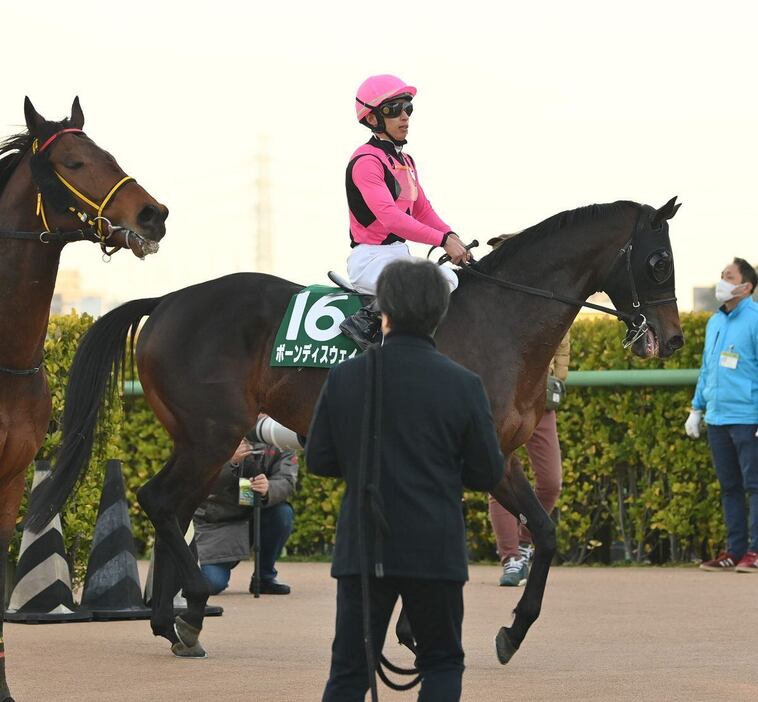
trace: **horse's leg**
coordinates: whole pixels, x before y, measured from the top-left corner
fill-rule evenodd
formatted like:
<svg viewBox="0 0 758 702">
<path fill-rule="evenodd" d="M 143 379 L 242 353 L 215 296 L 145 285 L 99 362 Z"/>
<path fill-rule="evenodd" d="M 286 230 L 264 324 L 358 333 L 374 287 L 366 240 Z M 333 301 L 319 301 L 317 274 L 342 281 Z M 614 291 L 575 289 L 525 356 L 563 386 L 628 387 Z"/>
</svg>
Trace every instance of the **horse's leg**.
<svg viewBox="0 0 758 702">
<path fill-rule="evenodd" d="M 4 639 L 3 634 L 3 614 L 5 607 L 5 585 L 8 551 L 10 541 L 15 531 L 17 515 L 25 487 L 25 471 L 22 470 L 7 483 L 0 483 L 0 605 L 4 608 L 0 612 L 0 702 L 13 702 L 6 680 Z"/>
<path fill-rule="evenodd" d="M 179 642 L 173 628 L 173 599 L 180 586 L 176 567 L 173 565 L 170 551 L 163 546 L 162 538 L 156 533 L 153 554 L 151 605 L 151 628 L 155 636 L 162 636 L 173 644 Z M 162 470 L 155 477 L 172 466 L 174 462 L 173 454 Z M 137 493 L 138 503 L 140 500 L 140 489 Z"/>
<path fill-rule="evenodd" d="M 549 569 L 556 550 L 555 526 L 549 516 L 542 507 L 517 458 L 512 454 L 507 463 L 503 479 L 492 493 L 499 503 L 528 526 L 534 541 L 535 548 L 533 560 L 524 592 L 514 611 L 514 620 L 511 627 L 501 627 L 496 638 L 496 646 L 498 658 L 502 664 L 506 664 L 520 646 L 529 628 L 539 616 Z"/>
<path fill-rule="evenodd" d="M 163 470 L 146 483 L 138 492 L 138 500 L 156 529 L 156 552 L 154 578 L 155 598 L 151 623 L 154 634 L 166 638 L 174 645 L 180 640 L 188 649 L 197 646 L 200 632 L 202 628 L 205 605 L 209 596 L 209 588 L 194 555 L 183 537 L 194 512 L 208 492 L 218 470 L 234 451 L 241 438 L 225 430 L 223 437 L 204 435 L 202 444 L 177 445 L 172 459 Z M 180 585 L 187 602 L 187 612 L 175 620 L 173 616 L 173 597 Z"/>
</svg>

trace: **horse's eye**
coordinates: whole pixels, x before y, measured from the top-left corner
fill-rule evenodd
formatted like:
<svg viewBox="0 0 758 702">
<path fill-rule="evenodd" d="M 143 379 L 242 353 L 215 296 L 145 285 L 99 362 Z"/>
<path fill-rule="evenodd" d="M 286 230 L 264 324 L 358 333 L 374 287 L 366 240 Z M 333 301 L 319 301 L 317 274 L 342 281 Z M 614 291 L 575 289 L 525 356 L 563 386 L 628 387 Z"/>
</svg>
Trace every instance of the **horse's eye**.
<svg viewBox="0 0 758 702">
<path fill-rule="evenodd" d="M 670 253 L 666 250 L 659 250 L 650 255 L 648 262 L 648 273 L 654 282 L 661 284 L 670 278 L 673 272 L 673 261 Z"/>
<path fill-rule="evenodd" d="M 70 170 L 75 170 L 79 169 L 84 165 L 83 162 L 79 161 L 72 161 L 70 162 L 66 162 L 62 165 L 66 168 Z"/>
</svg>

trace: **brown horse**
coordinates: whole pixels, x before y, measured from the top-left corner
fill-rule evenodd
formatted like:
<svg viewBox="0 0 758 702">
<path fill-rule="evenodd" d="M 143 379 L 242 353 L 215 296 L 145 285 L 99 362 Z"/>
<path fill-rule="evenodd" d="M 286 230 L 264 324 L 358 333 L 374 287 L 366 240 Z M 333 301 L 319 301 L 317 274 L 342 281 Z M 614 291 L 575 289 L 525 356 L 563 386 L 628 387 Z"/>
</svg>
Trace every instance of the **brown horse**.
<svg viewBox="0 0 758 702">
<path fill-rule="evenodd" d="M 0 146 L 0 374 L 0 603 L 6 602 L 4 589 L 7 549 L 15 528 L 25 481 L 25 472 L 43 442 L 51 412 L 51 399 L 44 370 L 43 347 L 62 246 L 71 241 L 88 240 L 100 243 L 106 254 L 125 247 L 140 257 L 155 249 L 165 233 L 166 209 L 120 169 L 114 158 L 82 133 L 84 119 L 78 98 L 74 99 L 70 118 L 59 122 L 45 121 L 26 98 L 25 107 L 27 131 L 7 139 Z M 11 701 L 5 674 L 2 622 L 0 618 L 0 701 Z"/>
<path fill-rule="evenodd" d="M 80 345 L 72 365 L 63 424 L 64 440 L 53 477 L 36 490 L 29 523 L 38 528 L 62 507 L 86 467 L 101 399 L 124 358 L 126 340 L 144 315 L 150 315 L 137 341 L 138 370 L 146 398 L 175 443 L 168 464 L 139 490 L 138 499 L 155 526 L 157 536 L 152 629 L 186 654 L 186 646 L 203 655 L 197 639 L 209 590 L 183 535 L 197 506 L 209 491 L 219 470 L 263 411 L 299 434 L 307 434 L 313 408 L 326 374 L 324 370 L 273 368 L 268 365 L 277 329 L 290 299 L 302 286 L 275 277 L 253 273 L 230 275 L 157 298 L 131 301 L 98 320 Z M 605 290 L 621 311 L 633 333 L 632 351 L 642 357 L 669 355 L 683 344 L 674 290 L 674 270 L 667 223 L 678 207 L 673 199 L 659 210 L 631 202 L 597 205 L 559 214 L 511 239 L 458 276 L 461 280 L 435 338 L 440 350 L 482 376 L 506 457 L 529 437 L 543 410 L 548 364 L 584 299 L 598 290 Z M 529 525 L 536 545 L 533 567 L 512 626 L 497 633 L 497 652 L 502 663 L 508 662 L 539 613 L 550 563 L 555 551 L 555 531 L 516 460 L 509 460 L 503 480 L 494 493 L 498 501 Z M 188 614 L 174 620 L 171 600 L 180 585 L 189 603 Z M 523 286 L 548 287 L 556 293 L 525 291 Z"/>
</svg>

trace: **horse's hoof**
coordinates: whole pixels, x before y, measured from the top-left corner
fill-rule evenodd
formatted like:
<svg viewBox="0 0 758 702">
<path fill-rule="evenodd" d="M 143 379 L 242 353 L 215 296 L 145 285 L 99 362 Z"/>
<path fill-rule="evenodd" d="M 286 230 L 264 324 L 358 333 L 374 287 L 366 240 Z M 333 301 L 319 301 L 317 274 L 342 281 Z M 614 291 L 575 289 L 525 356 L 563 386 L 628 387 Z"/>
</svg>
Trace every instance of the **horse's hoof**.
<svg viewBox="0 0 758 702">
<path fill-rule="evenodd" d="M 504 665 L 507 664 L 516 652 L 517 648 L 512 643 L 508 635 L 508 629 L 505 627 L 501 627 L 496 637 L 495 642 L 497 656 L 500 663 Z"/>
<path fill-rule="evenodd" d="M 204 659 L 209 656 L 198 640 L 193 647 L 185 646 L 181 641 L 172 645 L 171 650 L 174 656 L 187 659 Z"/>
<path fill-rule="evenodd" d="M 188 623 L 179 615 L 175 617 L 174 630 L 179 640 L 186 648 L 191 649 L 198 643 L 199 636 L 201 629 L 194 627 Z"/>
</svg>

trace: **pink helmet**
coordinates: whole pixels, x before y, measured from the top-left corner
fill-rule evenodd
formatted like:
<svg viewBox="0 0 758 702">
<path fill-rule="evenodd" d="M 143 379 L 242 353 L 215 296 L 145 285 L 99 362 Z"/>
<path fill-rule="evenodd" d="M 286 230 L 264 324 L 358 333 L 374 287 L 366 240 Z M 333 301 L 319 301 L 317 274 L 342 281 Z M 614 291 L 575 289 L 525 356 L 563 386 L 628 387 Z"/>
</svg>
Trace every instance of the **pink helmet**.
<svg viewBox="0 0 758 702">
<path fill-rule="evenodd" d="M 368 77 L 358 88 L 355 105 L 356 112 L 359 123 L 375 108 L 387 100 L 402 95 L 415 96 L 417 92 L 416 88 L 407 84 L 396 76 L 387 74 Z"/>
</svg>

